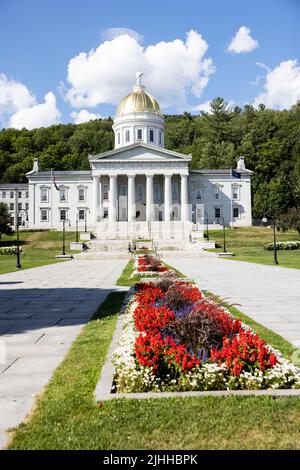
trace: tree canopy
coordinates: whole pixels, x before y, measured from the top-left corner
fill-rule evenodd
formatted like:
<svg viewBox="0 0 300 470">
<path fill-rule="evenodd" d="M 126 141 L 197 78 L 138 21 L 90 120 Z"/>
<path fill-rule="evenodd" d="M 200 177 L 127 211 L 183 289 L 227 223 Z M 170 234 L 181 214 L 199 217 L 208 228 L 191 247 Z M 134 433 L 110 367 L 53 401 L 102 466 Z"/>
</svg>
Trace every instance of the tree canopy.
<svg viewBox="0 0 300 470">
<path fill-rule="evenodd" d="M 290 110 L 271 110 L 261 104 L 257 109 L 247 104 L 243 109 L 237 106 L 233 108 L 228 105 L 223 98 L 219 97 L 210 102 L 210 113 L 201 112 L 198 116 L 186 112 L 181 115 L 165 115 L 166 123 L 165 140 L 166 148 L 184 153 L 192 153 L 191 169 L 236 167 L 236 158 L 243 155 L 248 169 L 254 171 L 252 182 L 253 216 L 258 217 L 275 212 L 282 213 L 293 207 L 300 208 L 300 103 L 295 104 Z M 26 173 L 32 169 L 33 158 L 39 157 L 42 170 L 72 170 L 89 169 L 88 155 L 107 151 L 113 148 L 114 138 L 112 127 L 112 118 L 100 119 L 77 125 L 73 124 L 62 124 L 31 130 L 4 129 L 0 131 L 0 182 L 5 183 L 27 182 Z"/>
</svg>

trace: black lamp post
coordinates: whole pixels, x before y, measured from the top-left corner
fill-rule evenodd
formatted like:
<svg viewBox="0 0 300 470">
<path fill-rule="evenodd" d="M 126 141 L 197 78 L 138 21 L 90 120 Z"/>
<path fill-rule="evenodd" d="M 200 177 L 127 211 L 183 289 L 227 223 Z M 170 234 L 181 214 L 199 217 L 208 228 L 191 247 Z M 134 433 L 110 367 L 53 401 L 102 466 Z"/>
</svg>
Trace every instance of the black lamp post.
<svg viewBox="0 0 300 470">
<path fill-rule="evenodd" d="M 19 209 L 17 212 L 16 231 L 17 229 L 17 248 L 16 255 L 17 257 L 16 268 L 21 269 L 20 256 L 20 250 L 19 246 L 20 242 L 19 237 L 19 217 L 22 213 L 26 214 L 26 221 L 28 221 L 28 211 L 24 209 Z"/>
<path fill-rule="evenodd" d="M 79 216 L 79 212 L 77 212 L 76 217 L 76 240 L 77 244 L 79 240 L 78 233 L 78 226 Z"/>
<path fill-rule="evenodd" d="M 87 208 L 85 208 L 85 234 L 87 231 L 87 211 L 89 214 L 90 210 Z"/>
<path fill-rule="evenodd" d="M 62 220 L 63 226 L 63 232 L 62 249 L 62 254 L 64 257 L 66 253 L 65 252 L 65 224 L 67 221 L 70 228 L 71 224 L 69 219 L 68 219 L 64 219 Z"/>
<path fill-rule="evenodd" d="M 225 223 L 224 218 L 225 217 L 221 216 L 219 217 L 218 218 L 218 222 L 219 224 L 219 219 L 222 219 L 223 227 L 223 248 L 225 254 L 227 252 L 226 247 L 226 242 L 225 227 Z"/>
<path fill-rule="evenodd" d="M 275 265 L 279 265 L 277 253 L 277 249 L 276 230 L 276 222 L 275 213 L 273 216 L 273 262 Z M 267 221 L 267 218 L 265 217 L 263 217 L 262 221 L 264 225 Z"/>
<path fill-rule="evenodd" d="M 208 221 L 208 212 L 206 211 L 204 211 L 204 215 L 206 216 L 206 238 L 209 242 L 209 236 Z"/>
</svg>

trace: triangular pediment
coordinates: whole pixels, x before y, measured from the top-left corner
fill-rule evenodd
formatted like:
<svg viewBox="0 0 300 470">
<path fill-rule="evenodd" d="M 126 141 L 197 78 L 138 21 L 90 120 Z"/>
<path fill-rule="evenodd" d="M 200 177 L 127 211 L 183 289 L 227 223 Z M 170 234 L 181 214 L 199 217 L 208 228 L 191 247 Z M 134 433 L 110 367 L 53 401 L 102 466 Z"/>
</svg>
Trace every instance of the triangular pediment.
<svg viewBox="0 0 300 470">
<path fill-rule="evenodd" d="M 164 148 L 156 147 L 151 146 L 143 144 L 133 144 L 93 156 L 89 156 L 89 162 L 106 161 L 175 161 L 173 160 L 182 161 L 187 161 L 187 162 L 191 160 L 191 155 L 187 155 L 172 151 Z"/>
</svg>

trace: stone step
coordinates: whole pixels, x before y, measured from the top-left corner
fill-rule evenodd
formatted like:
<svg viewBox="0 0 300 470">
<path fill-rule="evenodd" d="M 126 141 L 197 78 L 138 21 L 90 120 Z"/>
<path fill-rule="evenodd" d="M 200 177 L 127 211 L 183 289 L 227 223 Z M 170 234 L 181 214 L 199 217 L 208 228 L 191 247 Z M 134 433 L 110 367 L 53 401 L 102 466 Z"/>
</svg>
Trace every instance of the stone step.
<svg viewBox="0 0 300 470">
<path fill-rule="evenodd" d="M 121 259 L 131 260 L 131 255 L 126 252 L 123 253 L 119 251 L 117 252 L 109 251 L 111 252 L 99 251 L 87 251 L 82 253 L 73 255 L 75 259 L 81 260 L 85 260 L 110 259 L 112 260 Z"/>
</svg>

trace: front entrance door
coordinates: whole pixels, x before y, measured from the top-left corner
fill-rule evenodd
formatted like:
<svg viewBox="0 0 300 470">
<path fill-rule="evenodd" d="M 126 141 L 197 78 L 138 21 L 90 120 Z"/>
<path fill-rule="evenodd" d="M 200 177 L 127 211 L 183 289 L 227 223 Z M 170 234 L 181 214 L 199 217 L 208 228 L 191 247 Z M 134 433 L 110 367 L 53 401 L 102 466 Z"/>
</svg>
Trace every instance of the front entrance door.
<svg viewBox="0 0 300 470">
<path fill-rule="evenodd" d="M 118 216 L 118 220 L 120 221 L 124 221 L 124 222 L 128 220 L 128 210 L 127 191 L 127 185 L 125 184 L 121 184 L 119 189 L 119 193 Z"/>
</svg>

